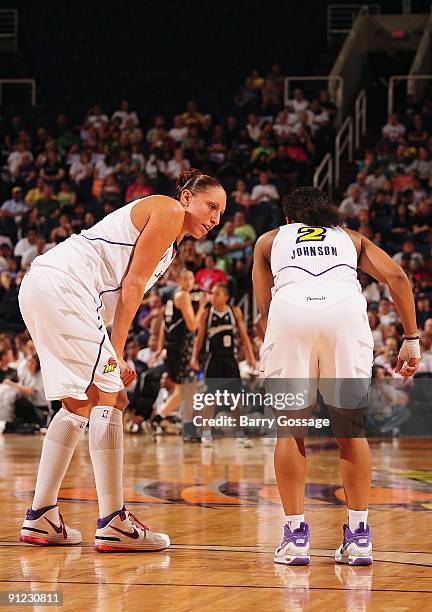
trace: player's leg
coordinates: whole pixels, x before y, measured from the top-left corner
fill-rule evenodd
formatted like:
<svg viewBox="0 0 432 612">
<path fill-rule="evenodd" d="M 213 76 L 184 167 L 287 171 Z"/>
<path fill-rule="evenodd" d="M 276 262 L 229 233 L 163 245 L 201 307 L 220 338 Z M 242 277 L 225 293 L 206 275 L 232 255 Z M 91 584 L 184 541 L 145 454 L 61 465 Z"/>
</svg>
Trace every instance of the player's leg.
<svg viewBox="0 0 432 612">
<path fill-rule="evenodd" d="M 45 393 L 47 400 L 63 399 L 63 406 L 50 423 L 43 444 L 33 502 L 25 517 L 21 537 L 24 542 L 40 544 L 77 543 L 82 539 L 80 533 L 65 527 L 57 506 L 58 492 L 76 446 L 83 435 L 87 424 L 90 406 L 85 390 L 91 375 L 92 365 L 87 365 L 87 358 L 96 358 L 101 338 L 98 320 L 93 301 L 80 284 L 69 276 L 52 269 L 33 266 L 21 284 L 19 299 L 21 313 L 35 345 L 40 361 Z M 75 406 L 76 415 L 66 409 L 70 406 Z"/>
<path fill-rule="evenodd" d="M 95 550 L 99 552 L 115 552 L 161 550 L 169 546 L 170 542 L 169 537 L 165 534 L 153 532 L 125 509 L 123 490 L 123 464 L 124 460 L 123 437 L 123 413 L 128 403 L 125 389 L 110 392 L 101 390 L 95 383 L 86 391 L 93 406 L 90 416 L 89 431 L 89 448 L 94 474 L 99 507 L 99 518 L 95 538 Z M 108 386 L 106 379 L 103 383 Z"/>
<path fill-rule="evenodd" d="M 369 446 L 363 430 L 364 413 L 367 406 L 367 394 L 373 355 L 373 341 L 366 314 L 363 297 L 357 294 L 333 304 L 331 308 L 327 308 L 321 320 L 323 335 L 321 346 L 323 358 L 322 374 L 328 383 L 323 395 L 327 404 L 331 406 L 330 413 L 334 434 L 338 441 L 340 454 L 340 469 L 346 497 L 348 518 L 347 523 L 343 528 L 343 541 L 335 554 L 335 560 L 353 565 L 370 565 L 372 561 L 372 547 L 368 519 L 368 506 L 371 484 L 371 459 Z M 345 312 L 350 312 L 350 317 L 343 316 Z"/>
<path fill-rule="evenodd" d="M 293 304 L 275 295 L 271 305 L 263 350 L 262 369 L 266 382 L 267 390 L 275 399 L 291 392 L 295 398 L 299 390 L 304 393 L 316 376 L 317 365 L 314 350 L 313 325 L 307 308 Z M 307 431 L 295 433 L 284 427 L 278 427 L 277 439 L 274 458 L 277 483 L 285 514 L 284 537 L 274 556 L 275 562 L 293 565 L 310 563 L 309 546 L 310 538 L 308 525 L 304 518 L 304 493 L 306 473 L 306 456 L 304 440 Z M 275 402 L 273 412 L 276 418 L 282 415 L 293 418 L 305 416 L 306 412 L 294 406 L 289 410 L 280 410 Z M 308 398 L 305 402 L 306 409 L 312 398 Z"/>
</svg>

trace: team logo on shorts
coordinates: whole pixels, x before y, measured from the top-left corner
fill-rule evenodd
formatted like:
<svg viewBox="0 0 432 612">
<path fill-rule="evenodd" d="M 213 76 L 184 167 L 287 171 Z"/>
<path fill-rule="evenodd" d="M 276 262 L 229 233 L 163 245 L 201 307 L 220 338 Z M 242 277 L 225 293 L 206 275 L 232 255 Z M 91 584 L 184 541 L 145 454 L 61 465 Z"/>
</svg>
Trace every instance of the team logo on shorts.
<svg viewBox="0 0 432 612">
<path fill-rule="evenodd" d="M 104 374 L 109 373 L 115 370 L 117 366 L 117 363 L 115 359 L 114 358 L 110 358 L 108 361 L 108 363 L 104 365 L 103 372 Z"/>
</svg>

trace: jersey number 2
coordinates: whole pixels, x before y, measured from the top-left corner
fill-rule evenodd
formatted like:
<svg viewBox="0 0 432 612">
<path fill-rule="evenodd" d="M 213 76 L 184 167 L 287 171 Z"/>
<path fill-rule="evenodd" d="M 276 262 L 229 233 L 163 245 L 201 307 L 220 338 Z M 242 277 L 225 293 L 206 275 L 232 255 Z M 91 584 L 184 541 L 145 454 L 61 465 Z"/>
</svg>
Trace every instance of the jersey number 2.
<svg viewBox="0 0 432 612">
<path fill-rule="evenodd" d="M 326 228 L 320 227 L 301 227 L 298 231 L 298 236 L 296 240 L 296 244 L 301 242 L 310 241 L 324 241 L 326 234 Z"/>
</svg>

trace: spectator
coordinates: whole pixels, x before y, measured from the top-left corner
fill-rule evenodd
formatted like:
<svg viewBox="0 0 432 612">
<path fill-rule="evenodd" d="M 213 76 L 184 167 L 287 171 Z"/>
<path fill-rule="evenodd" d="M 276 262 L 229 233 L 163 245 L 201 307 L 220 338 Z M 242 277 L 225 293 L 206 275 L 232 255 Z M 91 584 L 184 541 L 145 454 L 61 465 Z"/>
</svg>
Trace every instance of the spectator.
<svg viewBox="0 0 432 612">
<path fill-rule="evenodd" d="M 120 120 L 120 128 L 123 129 L 125 128 L 128 121 L 132 120 L 135 126 L 139 125 L 138 117 L 136 112 L 130 110 L 129 102 L 125 99 L 121 101 L 119 110 L 115 111 L 112 117 L 113 120 L 118 119 Z"/>
<path fill-rule="evenodd" d="M 365 184 L 367 192 L 371 195 L 375 195 L 378 190 L 383 190 L 387 179 L 384 173 L 384 165 L 379 163 L 375 165 L 372 175 L 371 173 L 365 180 Z"/>
<path fill-rule="evenodd" d="M 169 160 L 166 170 L 166 175 L 171 181 L 175 181 L 177 175 L 186 170 L 190 168 L 190 164 L 189 160 L 185 159 L 183 150 L 179 147 L 175 152 L 173 158 Z"/>
<path fill-rule="evenodd" d="M 23 199 L 23 191 L 21 187 L 12 187 L 12 198 L 5 201 L 2 205 L 0 209 L 0 217 L 13 219 L 21 216 L 28 211 L 28 206 Z"/>
<path fill-rule="evenodd" d="M 97 104 L 92 108 L 90 109 L 87 117 L 87 121 L 88 125 L 94 128 L 98 129 L 105 126 L 110 122 L 107 115 L 102 113 L 101 106 Z"/>
<path fill-rule="evenodd" d="M 432 161 L 430 157 L 428 149 L 421 145 L 418 150 L 417 157 L 410 166 L 409 170 L 417 173 L 420 180 L 421 184 L 426 184 L 429 179 L 432 175 Z"/>
<path fill-rule="evenodd" d="M 258 122 L 258 118 L 256 114 L 250 113 L 248 117 L 248 122 L 246 126 L 247 133 L 250 139 L 256 143 L 259 141 L 261 134 L 261 129 Z"/>
<path fill-rule="evenodd" d="M 216 269 L 215 263 L 216 265 L 215 257 L 210 254 L 205 257 L 205 267 L 201 269 L 196 273 L 195 280 L 201 290 L 205 291 L 210 292 L 212 288 L 215 283 L 227 283 L 228 279 L 226 275 L 222 270 Z"/>
<path fill-rule="evenodd" d="M 362 199 L 362 195 L 359 187 L 355 186 L 351 189 L 350 195 L 343 200 L 340 205 L 339 208 L 340 213 L 349 221 L 355 219 L 358 215 L 361 209 L 367 209 L 367 206 Z"/>
<path fill-rule="evenodd" d="M 9 155 L 7 159 L 7 164 L 12 180 L 15 180 L 18 176 L 20 167 L 22 163 L 25 156 L 29 157 L 33 162 L 33 157 L 32 153 L 28 149 L 26 143 L 21 140 L 18 140 L 15 145 L 13 151 Z"/>
<path fill-rule="evenodd" d="M 77 198 L 76 193 L 72 190 L 70 184 L 66 181 L 62 181 L 60 190 L 57 194 L 57 199 L 61 210 L 65 207 L 71 208 L 75 205 Z"/>
<path fill-rule="evenodd" d="M 251 203 L 250 194 L 247 190 L 246 186 L 246 182 L 242 179 L 238 179 L 236 182 L 236 186 L 235 190 L 231 192 L 230 197 L 233 202 L 238 206 L 244 207 L 248 207 Z"/>
<path fill-rule="evenodd" d="M 45 253 L 56 245 L 52 243 L 47 243 L 43 235 L 38 235 L 36 241 L 35 245 L 25 252 L 23 256 L 21 261 L 21 265 L 24 270 L 27 270 L 36 257 Z"/>
<path fill-rule="evenodd" d="M 295 113 L 299 113 L 306 110 L 308 108 L 309 104 L 308 100 L 304 96 L 303 90 L 299 88 L 294 90 L 293 98 L 290 101 L 290 105 L 291 105 Z"/>
<path fill-rule="evenodd" d="M 215 243 L 221 242 L 225 246 L 226 252 L 226 256 L 230 259 L 238 259 L 244 257 L 244 249 L 246 245 L 245 240 L 241 235 L 235 235 L 235 226 L 233 221 L 227 221 L 217 237 Z"/>
<path fill-rule="evenodd" d="M 42 163 L 40 171 L 40 176 L 45 182 L 53 185 L 54 190 L 57 190 L 59 186 L 65 175 L 65 172 L 63 168 L 59 158 L 55 150 L 49 150 L 46 155 L 46 160 Z"/>
<path fill-rule="evenodd" d="M 110 203 L 116 208 L 120 205 L 120 201 L 121 195 L 120 188 L 115 179 L 113 175 L 109 175 L 104 181 L 101 193 L 101 199 L 106 203 Z"/>
<path fill-rule="evenodd" d="M 246 223 L 245 213 L 239 211 L 235 213 L 233 218 L 234 232 L 234 236 L 240 236 L 244 240 L 246 247 L 251 247 L 255 241 L 257 237 L 256 232 L 252 225 Z"/>
<path fill-rule="evenodd" d="M 136 177 L 134 182 L 130 184 L 126 191 L 125 199 L 126 203 L 132 202 L 132 201 L 149 196 L 154 194 L 154 189 L 149 183 L 144 173 L 138 173 Z"/>
<path fill-rule="evenodd" d="M 388 123 L 382 128 L 382 132 L 383 138 L 387 140 L 392 144 L 396 144 L 399 140 L 400 137 L 405 135 L 406 130 L 403 124 L 399 122 L 397 114 L 394 113 L 389 116 Z"/>
<path fill-rule="evenodd" d="M 2 383 L 11 387 L 17 392 L 18 396 L 15 405 L 15 412 L 17 420 L 21 422 L 34 423 L 42 427 L 47 426 L 47 418 L 49 414 L 49 409 L 44 390 L 39 360 L 38 356 L 34 354 L 26 358 L 26 366 L 18 382 L 6 378 Z"/>
<path fill-rule="evenodd" d="M 93 166 L 91 162 L 91 156 L 88 151 L 82 151 L 80 154 L 79 159 L 74 162 L 71 166 L 69 173 L 76 191 L 78 195 L 88 201 L 91 190 L 93 173 Z"/>
<path fill-rule="evenodd" d="M 54 244 L 58 244 L 62 242 L 71 236 L 73 232 L 69 217 L 65 214 L 61 214 L 59 218 L 59 222 L 58 226 L 52 229 L 50 236 L 50 242 Z"/>
<path fill-rule="evenodd" d="M 393 209 L 391 205 L 387 200 L 384 190 L 378 190 L 375 195 L 370 207 L 371 224 L 372 228 L 375 232 L 387 232 L 391 223 L 393 213 Z"/>
<path fill-rule="evenodd" d="M 30 227 L 28 230 L 27 236 L 20 239 L 17 243 L 14 250 L 14 257 L 21 257 L 30 249 L 36 245 L 37 237 L 37 231 L 35 227 Z"/>
<path fill-rule="evenodd" d="M 163 364 L 165 356 L 165 350 L 161 353 L 158 352 L 158 336 L 155 334 L 151 334 L 148 339 L 148 342 L 146 347 L 140 350 L 137 354 L 137 359 L 143 363 L 149 368 L 157 367 Z"/>
<path fill-rule="evenodd" d="M 259 176 L 259 184 L 254 186 L 251 193 L 251 199 L 254 204 L 260 204 L 269 202 L 274 201 L 278 201 L 280 198 L 277 188 L 269 182 L 269 174 L 266 172 L 261 172 Z"/>
<path fill-rule="evenodd" d="M 416 313 L 418 326 L 420 329 L 424 329 L 425 321 L 432 317 L 432 312 L 429 297 L 423 293 L 418 293 L 416 301 Z"/>
<path fill-rule="evenodd" d="M 196 102 L 191 99 L 187 104 L 186 110 L 182 116 L 183 122 L 185 126 L 197 125 L 201 125 L 203 120 L 203 116 L 199 111 L 198 113 Z"/>
<path fill-rule="evenodd" d="M 188 132 L 188 128 L 184 124 L 182 115 L 176 115 L 174 118 L 174 127 L 170 129 L 168 133 L 170 137 L 174 140 L 177 146 L 183 144 L 187 136 Z"/>
<path fill-rule="evenodd" d="M 36 181 L 35 186 L 29 189 L 26 194 L 24 199 L 26 204 L 29 206 L 33 206 L 37 200 L 41 198 L 43 190 L 44 185 L 44 181 L 41 177 L 37 177 Z"/>
<path fill-rule="evenodd" d="M 59 205 L 58 201 L 54 193 L 53 185 L 50 183 L 45 183 L 42 192 L 42 196 L 35 203 L 35 207 L 39 214 L 46 219 L 51 217 L 58 211 Z"/>
<path fill-rule="evenodd" d="M 415 251 L 415 245 L 412 240 L 406 240 L 402 246 L 402 251 L 397 252 L 393 257 L 394 261 L 400 265 L 401 265 L 403 254 L 409 254 L 412 260 L 414 260 L 420 266 L 423 262 L 423 257 L 421 253 Z"/>
</svg>

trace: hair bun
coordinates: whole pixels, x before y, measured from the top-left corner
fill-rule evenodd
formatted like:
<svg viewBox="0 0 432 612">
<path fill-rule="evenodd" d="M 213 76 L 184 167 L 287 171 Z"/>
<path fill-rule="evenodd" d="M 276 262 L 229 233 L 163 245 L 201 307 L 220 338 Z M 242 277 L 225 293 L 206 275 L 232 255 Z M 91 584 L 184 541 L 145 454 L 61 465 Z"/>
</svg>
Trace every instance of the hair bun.
<svg viewBox="0 0 432 612">
<path fill-rule="evenodd" d="M 183 171 L 177 176 L 176 181 L 176 187 L 180 192 L 183 188 L 190 180 L 203 174 L 200 170 L 194 168 L 190 168 L 190 169 Z"/>
</svg>

